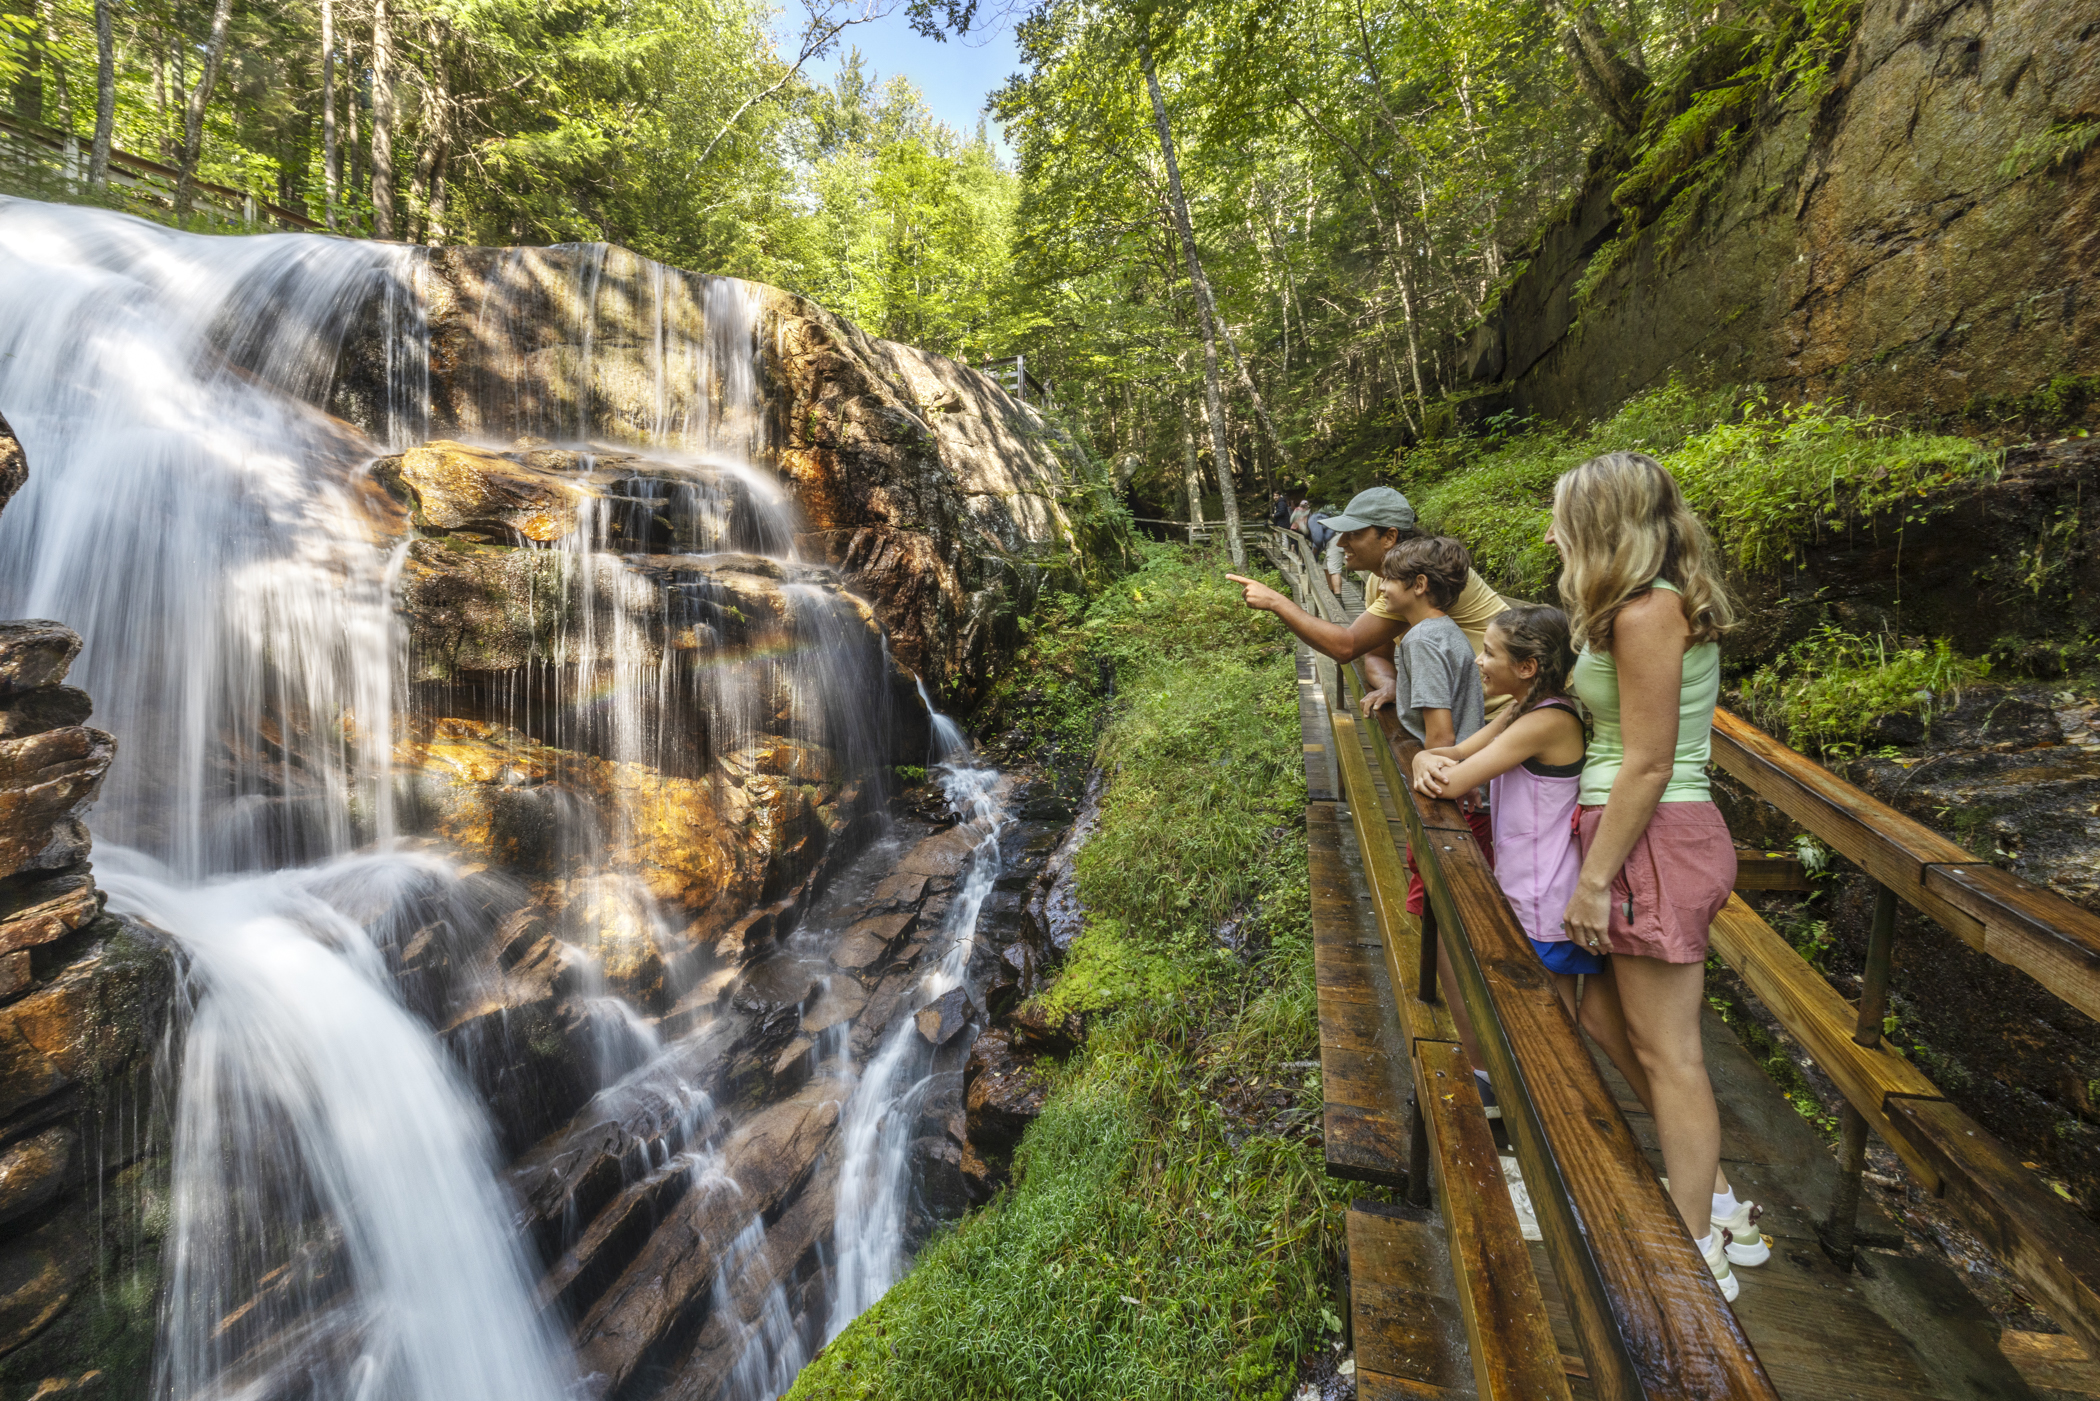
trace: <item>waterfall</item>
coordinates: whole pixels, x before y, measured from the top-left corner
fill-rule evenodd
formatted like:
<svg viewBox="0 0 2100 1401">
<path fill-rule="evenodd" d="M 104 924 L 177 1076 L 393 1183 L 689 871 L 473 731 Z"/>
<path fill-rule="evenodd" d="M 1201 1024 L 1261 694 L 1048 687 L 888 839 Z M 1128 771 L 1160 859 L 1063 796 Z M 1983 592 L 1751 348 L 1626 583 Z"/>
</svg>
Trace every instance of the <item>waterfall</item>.
<svg viewBox="0 0 2100 1401">
<path fill-rule="evenodd" d="M 443 253 L 307 236 L 195 237 L 106 212 L 0 200 L 0 407 L 24 444 L 32 476 L 0 520 L 0 617 L 54 617 L 86 640 L 71 680 L 90 692 L 119 752 L 92 820 L 109 907 L 173 935 L 182 954 L 157 1396 L 382 1401 L 549 1401 L 601 1388 L 577 1363 L 518 1224 L 476 1060 L 501 1038 L 504 974 L 489 951 L 529 945 L 506 919 L 535 909 L 566 973 L 594 1094 L 575 1122 L 613 1124 L 627 1137 L 621 1191 L 688 1174 L 695 1198 L 736 1200 L 742 1190 L 716 1154 L 735 1121 L 701 1088 L 716 997 L 639 857 L 638 804 L 757 744 L 828 756 L 792 782 L 829 785 L 839 809 L 876 810 L 900 713 L 888 698 L 889 655 L 871 611 L 795 552 L 796 509 L 757 459 L 765 449 L 758 297 L 747 284 L 645 265 L 630 279 L 605 246 L 490 254 L 463 326 L 480 358 L 445 372 L 427 292 Z M 724 1401 L 762 1401 L 786 1389 L 811 1348 L 876 1299 L 902 1270 L 911 1106 L 928 1068 L 909 1013 L 963 982 L 979 912 L 999 873 L 997 776 L 929 703 L 939 784 L 975 841 L 968 867 L 904 1012 L 857 1074 L 844 1022 L 817 1037 L 808 1062 L 841 1085 L 833 1272 L 814 1316 L 769 1272 L 764 1220 L 754 1215 L 714 1259 L 715 1308 L 742 1296 Z M 552 650 L 477 679 L 421 674 L 399 604 L 425 545 L 374 524 L 372 461 L 445 435 L 561 459 L 580 493 L 574 530 L 514 552 L 558 585 L 567 612 Z M 419 834 L 413 749 L 459 705 L 502 739 L 601 763 L 620 799 L 593 811 L 557 782 L 507 789 L 553 825 L 547 873 L 531 884 L 436 851 Z M 779 617 L 747 618 L 711 571 L 758 555 Z M 572 1197 L 538 1247 L 560 1250 L 587 1226 Z M 642 307 L 641 330 L 600 327 L 601 307 L 624 295 Z M 723 645 L 726 615 L 788 644 Z M 661 966 L 655 1001 L 636 1000 L 627 971 Z"/>
<path fill-rule="evenodd" d="M 916 1114 L 915 1097 L 924 1084 L 925 1047 L 911 1016 L 899 1017 L 859 1080 L 842 1118 L 833 1297 L 825 1334 L 827 1341 L 882 1296 L 903 1270 L 904 1256 L 907 1155 Z M 1006 817 L 996 798 L 997 769 L 977 763 L 965 736 L 952 719 L 934 708 L 922 682 L 918 691 L 933 725 L 935 770 L 945 797 L 976 840 L 943 933 L 947 947 L 939 962 L 930 965 L 909 999 L 911 1010 L 927 1005 L 960 984 L 973 950 L 978 917 L 1000 874 L 999 833 Z"/>
</svg>

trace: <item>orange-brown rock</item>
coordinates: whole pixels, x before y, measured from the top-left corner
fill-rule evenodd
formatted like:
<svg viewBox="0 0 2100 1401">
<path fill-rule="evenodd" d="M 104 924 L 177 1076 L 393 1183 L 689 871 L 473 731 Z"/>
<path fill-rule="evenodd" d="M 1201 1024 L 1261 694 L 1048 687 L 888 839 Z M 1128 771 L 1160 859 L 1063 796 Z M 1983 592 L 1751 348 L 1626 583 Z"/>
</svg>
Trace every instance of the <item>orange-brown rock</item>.
<svg viewBox="0 0 2100 1401">
<path fill-rule="evenodd" d="M 73 872 L 27 883 L 9 882 L 0 885 L 0 954 L 10 954 L 53 941 L 84 927 L 102 913 L 103 897 L 85 871 Z"/>
<path fill-rule="evenodd" d="M 27 462 L 19 442 L 4 417 L 0 415 L 0 508 L 4 508 L 8 501 L 27 480 Z"/>
<path fill-rule="evenodd" d="M 715 778 L 674 778 L 642 766 L 552 749 L 514 730 L 476 721 L 441 718 L 397 746 L 396 763 L 417 796 L 418 826 L 474 857 L 522 874 L 551 909 L 587 919 L 612 960 L 607 973 L 618 980 L 624 955 L 637 959 L 652 938 L 605 888 L 605 877 L 626 877 L 683 920 L 683 938 L 731 957 L 742 951 L 720 947 L 723 937 L 762 897 L 813 869 L 828 838 L 842 827 L 855 794 L 830 781 L 831 758 L 816 748 L 774 736 L 725 757 Z M 604 838 L 588 852 L 564 852 L 559 841 L 559 825 L 585 816 Z"/>
<path fill-rule="evenodd" d="M 582 493 L 570 476 L 523 463 L 494 450 L 438 439 L 410 449 L 381 469 L 413 497 L 415 525 L 427 529 L 478 533 L 506 543 L 524 540 L 546 545 L 562 538 L 575 528 Z"/>
<path fill-rule="evenodd" d="M 74 725 L 19 739 L 0 740 L 0 878 L 24 870 L 57 870 L 85 858 L 89 840 L 80 819 L 95 798 L 114 754 L 114 741 L 106 732 Z"/>
<path fill-rule="evenodd" d="M 1015 620 L 1044 586 L 1122 564 L 1128 546 L 1108 512 L 1106 475 L 1035 406 L 1015 399 L 989 377 L 938 355 L 872 337 L 806 299 L 772 288 L 662 268 L 622 248 L 435 249 L 424 281 L 431 341 L 432 425 L 442 433 L 472 437 L 496 430 L 486 406 L 501 403 L 506 424 L 541 424 L 536 430 L 633 444 L 662 440 L 666 425 L 710 424 L 717 441 L 748 441 L 755 465 L 778 471 L 807 518 L 802 553 L 838 566 L 847 587 L 873 605 L 902 661 L 944 693 L 971 694 L 1019 637 Z M 726 286 L 758 300 L 763 380 L 759 415 L 716 396 L 720 365 L 702 364 L 711 313 Z M 383 356 L 354 345 L 346 353 L 335 407 L 353 420 L 377 413 Z M 500 307 L 506 334 L 489 335 L 491 307 Z"/>
</svg>

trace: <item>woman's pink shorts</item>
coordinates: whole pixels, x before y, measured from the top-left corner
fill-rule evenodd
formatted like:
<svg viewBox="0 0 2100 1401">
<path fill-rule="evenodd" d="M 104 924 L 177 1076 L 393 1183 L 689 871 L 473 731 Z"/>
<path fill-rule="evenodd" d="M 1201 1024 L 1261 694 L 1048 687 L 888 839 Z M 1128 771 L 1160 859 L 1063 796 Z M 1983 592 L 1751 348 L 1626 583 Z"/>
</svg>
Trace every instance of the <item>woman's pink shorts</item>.
<svg viewBox="0 0 2100 1401">
<path fill-rule="evenodd" d="M 1724 818 L 1711 801 L 1661 803 L 1611 885 L 1609 934 L 1612 954 L 1653 957 L 1671 963 L 1700 963 L 1706 959 L 1710 925 L 1730 896 L 1737 870 L 1734 845 Z M 1599 805 L 1579 809 L 1577 837 L 1586 858 L 1605 810 Z"/>
</svg>

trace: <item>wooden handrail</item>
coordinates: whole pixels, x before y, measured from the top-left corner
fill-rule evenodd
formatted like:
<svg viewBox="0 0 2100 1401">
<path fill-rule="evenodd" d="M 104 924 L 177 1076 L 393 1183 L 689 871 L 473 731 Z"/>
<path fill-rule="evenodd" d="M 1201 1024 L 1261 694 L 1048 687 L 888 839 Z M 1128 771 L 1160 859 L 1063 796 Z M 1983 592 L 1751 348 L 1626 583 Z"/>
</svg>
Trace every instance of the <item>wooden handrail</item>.
<svg viewBox="0 0 2100 1401">
<path fill-rule="evenodd" d="M 308 231 L 327 232 L 326 225 L 255 196 L 249 192 L 194 178 L 192 184 L 198 192 L 239 201 L 254 200 L 256 207 L 275 221 Z M 175 184 L 181 173 L 173 167 L 122 150 L 112 149 L 109 160 L 112 167 Z M 0 130 L 64 153 L 67 135 L 53 129 L 0 115 Z"/>
<path fill-rule="evenodd" d="M 2055 1193 L 1984 1128 L 1953 1105 L 1917 1067 L 1882 1044 L 1863 1045 L 1855 1038 L 1856 1009 L 1739 897 L 1732 897 L 1713 926 L 1713 947 L 1766 1007 L 1804 1047 L 1850 1103 L 1897 1152 L 1923 1189 L 1946 1200 L 1960 1219 L 1993 1247 L 2017 1279 L 2046 1304 L 2057 1321 L 2100 1355 L 2100 1230 Z"/>
<path fill-rule="evenodd" d="M 1860 1032 L 1857 1010 L 1743 901 L 1734 896 L 1713 925 L 1713 948 L 1824 1069 L 1855 1111 L 1897 1151 L 1923 1188 L 1943 1198 L 2071 1332 L 2100 1354 L 2100 1230 L 1942 1094 L 1916 1066 Z M 1713 762 L 1972 947 L 2028 972 L 2069 1005 L 2100 1016 L 2100 918 L 2056 894 L 1983 862 L 1925 826 L 1866 794 L 1739 717 L 1720 709 L 1714 727 Z M 1454 967 L 1479 1031 L 1495 1013 L 1497 1035 L 1509 1041 L 1503 1021 L 1525 1005 L 1496 987 L 1482 1008 L 1474 983 L 1495 984 L 1497 958 L 1480 956 L 1504 930 L 1496 918 L 1467 918 L 1460 899 L 1465 882 L 1476 878 L 1458 816 L 1410 799 L 1392 812 L 1413 838 L 1451 849 L 1440 860 L 1420 863 L 1434 903 L 1440 883 L 1453 889 L 1443 923 L 1464 933 L 1449 940 Z M 1413 746 L 1390 713 L 1380 712 L 1389 790 L 1398 795 Z M 1548 1205 L 1559 1205 L 1517 1139 L 1521 1159 L 1544 1225 Z M 1495 1039 L 1482 1037 L 1499 1088 L 1505 1079 Z M 1338 620 L 1340 605 L 1325 594 L 1321 609 Z"/>
<path fill-rule="evenodd" d="M 1403 781 L 1414 747 L 1390 712 L 1381 712 L 1371 743 L 1387 776 L 1398 834 L 1413 848 L 1435 918 L 1500 1099 L 1552 1263 L 1563 1288 L 1597 1396 L 1608 1398 L 1772 1397 L 1777 1393 L 1657 1178 L 1551 985 L 1455 804 L 1418 800 Z M 1374 823 L 1387 817 L 1359 748 L 1349 762 L 1357 724 L 1339 707 L 1333 715 L 1343 783 L 1363 844 L 1383 927 L 1404 932 L 1406 921 L 1385 919 L 1385 906 L 1397 898 L 1398 874 L 1373 871 Z M 1389 939 L 1387 958 L 1404 1023 L 1416 1037 L 1443 1025 L 1446 1014 L 1422 975 L 1435 951 L 1403 933 Z M 1286 538 L 1302 585 L 1330 621 L 1346 622 L 1305 542 Z"/>
<path fill-rule="evenodd" d="M 2043 988 L 2088 1016 L 2100 1019 L 2100 918 L 2059 895 L 1990 864 L 1826 770 L 1725 708 L 1716 712 L 1713 735 L 1713 763 L 1972 947 L 2033 976 Z"/>
</svg>

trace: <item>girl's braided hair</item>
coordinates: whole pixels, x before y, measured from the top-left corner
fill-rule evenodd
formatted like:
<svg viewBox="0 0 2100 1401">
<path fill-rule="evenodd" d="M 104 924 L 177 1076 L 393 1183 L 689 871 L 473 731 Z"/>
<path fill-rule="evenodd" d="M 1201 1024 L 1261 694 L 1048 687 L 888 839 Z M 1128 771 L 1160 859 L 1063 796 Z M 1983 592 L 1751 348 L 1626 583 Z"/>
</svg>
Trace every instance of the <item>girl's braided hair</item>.
<svg viewBox="0 0 2100 1401">
<path fill-rule="evenodd" d="M 1519 700 L 1515 715 L 1526 714 L 1546 698 L 1567 696 L 1576 656 L 1572 646 L 1569 618 L 1562 610 L 1548 605 L 1516 604 L 1491 618 L 1489 626 L 1499 632 L 1512 661 L 1535 661 L 1539 667 L 1526 693 Z"/>
</svg>

